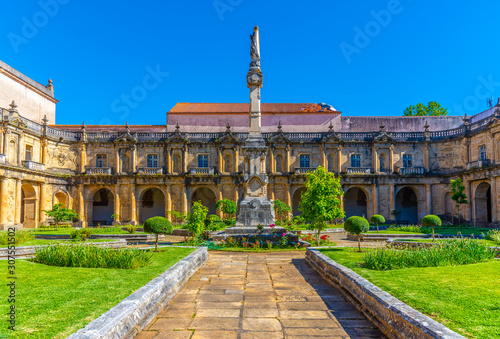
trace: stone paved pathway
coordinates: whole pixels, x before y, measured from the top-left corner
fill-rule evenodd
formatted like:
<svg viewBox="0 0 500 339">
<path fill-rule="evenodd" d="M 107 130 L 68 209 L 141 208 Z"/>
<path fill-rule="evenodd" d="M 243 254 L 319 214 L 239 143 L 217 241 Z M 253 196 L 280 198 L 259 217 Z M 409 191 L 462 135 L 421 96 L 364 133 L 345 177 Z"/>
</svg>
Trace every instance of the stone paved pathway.
<svg viewBox="0 0 500 339">
<path fill-rule="evenodd" d="M 208 263 L 194 275 L 176 297 L 169 307 L 161 311 L 145 330 L 137 335 L 135 339 L 156 338 L 224 339 L 229 338 L 247 339 L 254 338 L 383 338 L 384 336 L 335 289 L 326 283 L 306 262 L 303 252 L 247 253 L 210 252 Z"/>
</svg>

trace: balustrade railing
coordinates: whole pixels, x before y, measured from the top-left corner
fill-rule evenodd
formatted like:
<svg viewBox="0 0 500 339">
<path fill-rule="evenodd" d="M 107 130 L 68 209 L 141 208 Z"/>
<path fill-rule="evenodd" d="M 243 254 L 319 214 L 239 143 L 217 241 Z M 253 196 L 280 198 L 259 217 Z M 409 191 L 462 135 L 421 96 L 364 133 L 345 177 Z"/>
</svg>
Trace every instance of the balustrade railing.
<svg viewBox="0 0 500 339">
<path fill-rule="evenodd" d="M 79 140 L 81 137 L 82 132 L 78 132 L 62 130 L 50 127 L 47 126 L 47 135 L 52 136 L 58 138 L 62 138 L 60 137 L 67 139 Z"/>
<path fill-rule="evenodd" d="M 295 173 L 298 174 L 305 174 L 309 172 L 313 171 L 317 168 L 311 167 L 297 167 L 299 168 L 295 168 Z"/>
<path fill-rule="evenodd" d="M 0 154 L 0 164 L 5 164 L 6 162 L 6 155 L 2 154 Z"/>
<path fill-rule="evenodd" d="M 490 160 L 488 159 L 484 159 L 486 160 L 478 160 L 466 163 L 466 170 L 470 170 L 470 169 L 486 167 L 490 165 Z"/>
<path fill-rule="evenodd" d="M 31 170 L 38 171 L 45 171 L 45 165 L 41 163 L 35 162 L 30 160 L 27 160 L 23 161 L 23 167 Z"/>
<path fill-rule="evenodd" d="M 215 171 L 214 167 L 192 167 L 190 170 L 191 175 L 212 175 L 216 172 Z"/>
<path fill-rule="evenodd" d="M 92 175 L 111 175 L 112 173 L 112 169 L 109 167 L 87 167 L 86 170 L 87 174 Z"/>
<path fill-rule="evenodd" d="M 42 126 L 39 124 L 31 120 L 24 117 L 20 116 L 20 119 L 25 126 L 29 129 L 36 132 L 40 132 L 42 130 Z"/>
<path fill-rule="evenodd" d="M 347 174 L 363 174 L 363 175 L 367 174 L 371 174 L 371 170 L 370 168 L 354 167 L 356 168 L 349 167 L 351 168 L 347 168 Z"/>
<path fill-rule="evenodd" d="M 163 168 L 159 167 L 140 167 L 142 168 L 138 168 L 138 171 L 139 175 L 162 175 L 163 173 Z"/>
<path fill-rule="evenodd" d="M 397 169 L 397 172 L 402 175 L 406 175 L 413 174 L 421 175 L 425 174 L 425 168 L 423 167 L 401 167 Z"/>
</svg>

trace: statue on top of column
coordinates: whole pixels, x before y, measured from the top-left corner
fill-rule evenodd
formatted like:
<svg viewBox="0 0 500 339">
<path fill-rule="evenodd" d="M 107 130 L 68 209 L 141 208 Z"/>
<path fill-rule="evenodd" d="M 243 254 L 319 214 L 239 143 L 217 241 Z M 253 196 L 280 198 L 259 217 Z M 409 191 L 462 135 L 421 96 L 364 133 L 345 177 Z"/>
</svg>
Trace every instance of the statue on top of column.
<svg viewBox="0 0 500 339">
<path fill-rule="evenodd" d="M 259 30 L 257 26 L 256 27 L 255 25 L 253 34 L 250 35 L 251 43 L 251 56 L 252 62 L 251 60 L 250 67 L 253 68 L 260 68 L 260 47 Z"/>
</svg>

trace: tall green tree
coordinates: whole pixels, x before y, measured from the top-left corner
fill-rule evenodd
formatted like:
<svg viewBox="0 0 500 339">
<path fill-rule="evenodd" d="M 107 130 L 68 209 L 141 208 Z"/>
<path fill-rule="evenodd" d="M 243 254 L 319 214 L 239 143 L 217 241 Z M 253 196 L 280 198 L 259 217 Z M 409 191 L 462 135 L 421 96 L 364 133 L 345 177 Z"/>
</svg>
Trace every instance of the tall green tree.
<svg viewBox="0 0 500 339">
<path fill-rule="evenodd" d="M 234 218 L 237 212 L 237 203 L 229 199 L 221 199 L 223 200 L 218 200 L 216 203 L 216 209 L 222 211 L 224 219 L 225 218 Z"/>
<path fill-rule="evenodd" d="M 427 106 L 419 102 L 417 105 L 411 105 L 406 108 L 403 113 L 403 116 L 447 116 L 448 112 L 447 109 L 442 107 L 438 102 L 434 101 L 430 101 Z"/>
<path fill-rule="evenodd" d="M 340 176 L 335 177 L 334 173 L 329 172 L 320 166 L 315 171 L 309 172 L 306 176 L 306 191 L 302 193 L 301 200 L 299 204 L 299 208 L 303 213 L 304 219 L 311 222 L 311 226 L 317 230 L 317 244 L 319 247 L 320 234 L 322 229 L 326 228 L 327 222 L 331 222 L 336 219 L 340 219 L 345 217 L 345 213 L 342 207 L 342 198 L 344 193 L 341 187 Z"/>
<path fill-rule="evenodd" d="M 278 199 L 273 200 L 273 208 L 277 216 L 281 226 L 282 224 L 283 226 L 283 221 L 285 217 L 286 217 L 288 213 L 291 213 L 291 207 L 285 203 Z"/>
<path fill-rule="evenodd" d="M 465 193 L 465 187 L 461 178 L 453 180 L 450 181 L 451 198 L 455 203 L 455 210 L 456 210 L 459 221 L 459 225 L 460 227 L 461 214 L 460 212 L 462 203 L 463 204 L 467 204 L 469 203 L 467 197 Z M 452 217 L 452 223 L 453 221 L 453 215 Z"/>
<path fill-rule="evenodd" d="M 208 208 L 204 206 L 199 202 L 193 202 L 193 205 L 189 214 L 188 218 L 187 229 L 191 231 L 194 239 L 198 238 L 198 237 L 205 229 L 205 220 L 207 217 L 208 212 Z"/>
<path fill-rule="evenodd" d="M 74 210 L 66 208 L 62 203 L 59 203 L 52 206 L 54 207 L 50 210 L 43 210 L 44 213 L 48 216 L 53 218 L 55 222 L 56 226 L 56 230 L 58 230 L 58 226 L 61 221 L 66 221 L 74 219 L 79 218 L 79 216 Z"/>
</svg>

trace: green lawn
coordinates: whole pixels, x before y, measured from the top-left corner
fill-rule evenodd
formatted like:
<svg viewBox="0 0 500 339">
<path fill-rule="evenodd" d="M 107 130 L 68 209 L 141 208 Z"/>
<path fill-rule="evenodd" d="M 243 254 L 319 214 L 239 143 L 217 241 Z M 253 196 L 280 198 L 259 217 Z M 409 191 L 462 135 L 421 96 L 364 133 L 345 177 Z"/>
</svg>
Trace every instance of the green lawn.
<svg viewBox="0 0 500 339">
<path fill-rule="evenodd" d="M 73 230 L 73 228 L 62 228 L 64 229 L 60 229 L 57 231 L 53 230 L 49 230 L 39 229 L 35 231 L 36 236 L 37 235 L 69 235 Z M 95 233 L 98 234 L 129 234 L 129 232 L 121 230 L 113 229 L 108 230 L 99 230 L 99 233 Z M 147 234 L 144 232 L 139 232 L 137 231 L 134 233 L 139 234 Z"/>
<path fill-rule="evenodd" d="M 34 239 L 36 240 L 27 241 L 22 243 L 18 245 L 15 246 L 17 247 L 28 246 L 43 245 L 47 245 L 57 243 L 57 242 L 70 243 L 70 240 L 60 240 L 40 239 Z M 109 239 L 89 239 L 88 242 L 103 242 L 110 241 Z M 4 248 L 9 246 L 8 245 L 0 245 L 0 248 Z"/>
<path fill-rule="evenodd" d="M 426 233 L 407 232 L 403 231 L 392 231 L 380 230 L 379 232 L 375 231 L 369 231 L 362 234 L 407 234 L 405 235 L 412 234 L 417 234 L 421 235 Z"/>
<path fill-rule="evenodd" d="M 0 328 L 0 337 L 19 338 L 64 338 L 98 317 L 196 249 L 190 248 L 167 248 L 153 254 L 152 262 L 149 266 L 133 270 L 119 269 L 99 269 L 56 267 L 33 263 L 26 260 L 16 260 L 17 287 L 16 292 L 17 328 L 15 336 L 10 332 L 5 320 Z M 0 298 L 0 308 L 3 315 L 7 314 L 7 285 L 2 283 L 1 291 L 4 297 Z M 0 271 L 7 272 L 7 261 L 0 261 Z M 6 273 L 2 277 L 8 277 Z"/>
<path fill-rule="evenodd" d="M 432 243 L 433 242 L 432 239 L 395 239 L 398 241 L 418 242 Z M 481 239 L 477 239 L 477 240 L 490 246 L 496 246 L 496 247 L 500 246 L 500 244 L 490 240 Z M 436 242 L 442 242 L 446 240 L 454 240 L 452 239 L 436 239 Z"/>
<path fill-rule="evenodd" d="M 480 235 L 489 231 L 492 228 L 475 228 L 467 227 L 469 228 L 447 227 L 439 227 L 435 229 L 435 234 L 450 235 L 458 235 L 459 233 L 463 235 L 472 235 L 470 234 Z M 382 230 L 381 229 L 378 233 L 375 229 L 374 231 L 369 231 L 365 233 L 372 234 L 378 234 L 376 233 L 385 234 L 431 234 L 431 231 L 428 232 L 430 233 L 418 232 L 392 231 Z"/>
<path fill-rule="evenodd" d="M 326 255 L 341 264 L 350 268 L 390 294 L 445 325 L 455 331 L 470 338 L 497 338 L 500 331 L 500 260 L 485 263 L 457 266 L 421 268 L 415 268 L 387 271 L 378 271 L 360 268 L 358 263 L 362 261 L 362 254 L 353 249 L 342 248 L 320 250 Z"/>
</svg>

